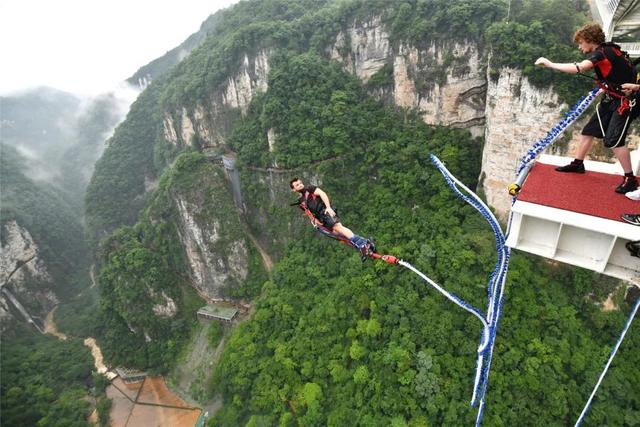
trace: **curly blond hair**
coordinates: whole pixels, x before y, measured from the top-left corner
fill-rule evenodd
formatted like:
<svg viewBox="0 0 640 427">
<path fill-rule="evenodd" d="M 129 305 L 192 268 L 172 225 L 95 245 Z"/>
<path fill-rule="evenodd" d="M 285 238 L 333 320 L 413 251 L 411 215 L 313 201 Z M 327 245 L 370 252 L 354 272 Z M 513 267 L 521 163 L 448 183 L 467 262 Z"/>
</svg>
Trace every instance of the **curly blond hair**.
<svg viewBox="0 0 640 427">
<path fill-rule="evenodd" d="M 579 43 L 582 41 L 584 41 L 597 44 L 601 44 L 605 42 L 605 35 L 600 25 L 592 23 L 585 25 L 579 29 L 574 33 L 574 42 Z"/>
</svg>

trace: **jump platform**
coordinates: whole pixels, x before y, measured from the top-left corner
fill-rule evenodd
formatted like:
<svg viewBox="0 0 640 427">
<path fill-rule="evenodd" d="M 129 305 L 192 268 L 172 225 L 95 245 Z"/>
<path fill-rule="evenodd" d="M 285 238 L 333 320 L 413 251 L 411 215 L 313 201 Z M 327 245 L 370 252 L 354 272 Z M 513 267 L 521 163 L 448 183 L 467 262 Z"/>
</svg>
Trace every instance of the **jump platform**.
<svg viewBox="0 0 640 427">
<path fill-rule="evenodd" d="M 613 191 L 622 182 L 622 173 L 619 165 L 585 160 L 586 173 L 582 174 L 556 172 L 554 167 L 570 163 L 571 158 L 547 155 L 541 155 L 524 182 L 518 198 L 512 207 L 512 224 L 506 243 L 509 247 L 588 269 L 617 278 L 637 282 L 640 278 L 640 259 L 632 256 L 625 246 L 627 242 L 640 240 L 640 227 L 624 222 L 619 216 L 626 213 L 640 214 L 640 201 L 635 201 Z"/>
</svg>

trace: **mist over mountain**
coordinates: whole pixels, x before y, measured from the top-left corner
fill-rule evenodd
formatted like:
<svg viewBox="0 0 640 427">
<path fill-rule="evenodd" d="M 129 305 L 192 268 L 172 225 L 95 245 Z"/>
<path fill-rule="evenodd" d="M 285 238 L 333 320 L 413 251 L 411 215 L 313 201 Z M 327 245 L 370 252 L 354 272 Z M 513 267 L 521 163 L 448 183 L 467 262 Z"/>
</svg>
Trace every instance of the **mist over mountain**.
<svg viewBox="0 0 640 427">
<path fill-rule="evenodd" d="M 116 124 L 122 120 L 130 102 L 122 93 L 108 93 L 92 98 L 83 98 L 51 88 L 38 88 L 8 97 L 0 98 L 2 109 L 2 121 L 0 125 L 0 151 L 2 155 L 0 221 L 2 248 L 0 275 L 4 289 L 12 291 L 31 316 L 42 319 L 51 308 L 89 286 L 88 269 L 90 259 L 84 236 L 84 197 L 94 166 Z M 4 298 L 2 309 L 2 328 L 6 329 L 6 321 L 23 319 Z"/>
<path fill-rule="evenodd" d="M 122 120 L 135 93 L 131 90 L 119 90 L 89 98 L 78 96 L 51 88 L 42 87 L 30 90 L 8 97 L 0 97 L 2 108 L 2 120 L 0 124 L 0 143 L 13 147 L 24 157 L 25 175 L 34 181 L 47 183 L 55 186 L 68 196 L 77 210 L 83 210 L 84 192 L 93 171 L 94 164 L 104 149 L 107 140 L 118 122 Z"/>
<path fill-rule="evenodd" d="M 77 96 L 50 88 L 38 88 L 18 96 L 6 97 L 1 97 L 0 102 L 2 106 L 2 120 L 0 124 L 0 136 L 2 143 L 12 146 L 30 160 L 32 167 L 34 179 L 50 180 L 58 176 L 60 171 L 58 166 L 66 149 L 73 144 L 73 126 L 81 101 Z"/>
<path fill-rule="evenodd" d="M 531 68 L 531 60 L 547 52 L 578 60 L 569 33 L 588 19 L 588 6 L 579 1 L 415 0 L 393 3 L 383 0 L 247 0 L 207 18 L 200 31 L 162 57 L 140 68 L 129 80 L 145 87 L 105 144 L 96 143 L 114 121 L 109 97 L 88 105 L 72 118 L 63 108 L 69 130 L 50 115 L 46 129 L 60 137 L 50 144 L 64 148 L 51 164 L 57 187 L 86 193 L 86 248 L 96 264 L 96 299 L 79 296 L 61 308 L 66 334 L 97 337 L 107 363 L 167 376 L 173 389 L 209 411 L 208 425 L 332 425 L 413 426 L 474 424 L 477 409 L 469 406 L 481 327 L 478 321 L 396 266 L 362 260 L 351 248 L 317 234 L 297 206 L 288 182 L 294 175 L 327 191 L 343 222 L 359 234 L 373 237 L 380 250 L 411 261 L 439 284 L 476 307 L 483 307 L 495 259 L 495 236 L 475 210 L 455 198 L 429 159 L 435 153 L 460 180 L 483 195 L 499 216 L 507 212 L 510 200 L 503 189 L 515 162 L 533 139 L 560 118 L 567 105 L 590 89 L 588 82 Z M 484 425 L 568 425 L 575 420 L 631 305 L 626 284 L 589 271 L 557 264 L 522 253 L 513 253 L 487 399 Z M 629 334 L 624 356 L 617 359 L 617 374 L 606 381 L 589 418 L 596 425 L 634 425 L 639 417 L 640 334 Z M 196 314 L 204 305 L 238 308 L 240 317 L 229 323 L 206 322 Z M 33 131 L 29 137 L 12 134 L 8 145 L 37 153 L 49 148 Z M 11 147 L 17 166 L 11 172 L 30 188 L 28 161 Z M 29 113 L 14 106 L 14 121 L 26 121 Z M 3 390 L 3 410 L 17 400 Z M 68 109 L 77 112 L 83 104 L 67 98 Z M 97 160 L 89 181 L 87 175 L 92 158 Z"/>
<path fill-rule="evenodd" d="M 130 84 L 142 89 L 154 79 L 160 76 L 173 66 L 185 58 L 206 36 L 209 31 L 213 28 L 220 19 L 221 11 L 207 18 L 201 25 L 199 31 L 191 35 L 182 43 L 178 46 L 167 51 L 166 54 L 141 67 L 130 77 L 126 81 Z"/>
</svg>

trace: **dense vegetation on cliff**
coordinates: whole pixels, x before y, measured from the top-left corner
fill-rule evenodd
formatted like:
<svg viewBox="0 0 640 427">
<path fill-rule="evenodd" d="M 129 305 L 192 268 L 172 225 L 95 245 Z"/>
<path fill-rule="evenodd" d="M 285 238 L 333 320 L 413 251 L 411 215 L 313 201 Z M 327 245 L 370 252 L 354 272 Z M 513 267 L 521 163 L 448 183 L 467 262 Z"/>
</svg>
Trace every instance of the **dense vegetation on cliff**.
<svg viewBox="0 0 640 427">
<path fill-rule="evenodd" d="M 97 331 L 105 355 L 112 363 L 164 372 L 171 368 L 188 339 L 196 321 L 195 312 L 205 303 L 192 289 L 184 251 L 185 233 L 177 204 L 192 206 L 195 224 L 206 224 L 209 219 L 216 218 L 219 235 L 216 243 L 216 253 L 221 254 L 230 251 L 229 247 L 232 242 L 243 239 L 243 232 L 224 178 L 222 168 L 213 164 L 200 154 L 192 152 L 179 156 L 172 168 L 162 175 L 159 185 L 138 223 L 131 227 L 121 227 L 102 243 L 100 257 L 101 269 L 98 280 L 100 284 L 100 316 L 97 320 Z M 257 253 L 251 249 L 247 280 L 240 284 L 230 278 L 224 286 L 229 297 L 250 297 L 255 295 L 265 278 Z M 154 310 L 166 305 L 169 300 L 174 301 L 176 313 L 160 316 Z"/>
<path fill-rule="evenodd" d="M 361 264 L 355 253 L 328 239 L 318 238 L 308 226 L 289 244 L 270 281 L 265 284 L 254 318 L 240 327 L 233 336 L 216 371 L 215 390 L 223 394 L 226 405 L 210 425 L 297 425 L 348 425 L 353 419 L 364 425 L 449 425 L 472 424 L 476 412 L 469 407 L 479 329 L 478 321 L 445 300 L 408 273 L 384 264 Z M 438 172 L 429 164 L 428 153 L 436 153 L 461 180 L 473 187 L 479 172 L 479 145 L 464 132 L 424 126 L 418 118 L 403 118 L 367 98 L 357 81 L 314 55 L 285 56 L 275 61 L 267 93 L 253 102 L 251 112 L 232 140 L 246 166 L 257 166 L 273 158 L 307 178 L 317 180 L 329 192 L 345 224 L 361 234 L 375 236 L 379 247 L 411 261 L 438 282 L 476 306 L 484 306 L 485 288 L 493 261 L 493 237 L 479 214 L 452 197 Z M 516 254 L 512 262 L 505 313 L 489 388 L 486 425 L 522 425 L 533 418 L 544 425 L 565 425 L 576 418 L 629 308 L 617 293 L 622 311 L 603 313 L 592 301 L 601 299 L 616 285 L 590 273 L 547 265 L 539 259 Z M 604 421 L 623 424 L 637 418 L 637 386 L 633 384 L 640 355 L 632 350 L 638 343 L 638 336 L 625 343 L 626 350 L 617 361 L 618 376 L 606 382 L 589 420 L 596 425 Z M 262 205 L 275 236 L 298 212 L 288 206 L 271 206 L 263 196 L 268 190 L 251 182 L 246 191 Z M 265 127 L 275 124 L 282 132 L 273 154 L 268 152 Z M 278 126 L 278 117 L 287 117 L 286 125 Z"/>
<path fill-rule="evenodd" d="M 29 178 L 29 167 L 26 159 L 10 146 L 0 143 L 0 182 L 2 182 L 2 202 L 0 206 L 0 227 L 2 227 L 2 245 L 6 246 L 8 237 L 4 227 L 8 222 L 13 221 L 28 231 L 38 249 L 37 255 L 44 263 L 51 277 L 47 279 L 43 278 L 29 278 L 26 284 L 27 288 L 34 293 L 46 288 L 52 288 L 56 293 L 64 298 L 69 297 L 86 285 L 86 273 L 89 259 L 80 217 L 72 207 L 66 193 L 55 187 L 41 182 L 35 182 Z M 38 304 L 36 299 L 23 302 L 27 307 Z"/>
<path fill-rule="evenodd" d="M 390 66 L 385 66 L 367 87 L 326 58 L 326 48 L 347 24 L 380 15 L 394 43 L 410 42 L 422 46 L 448 38 L 471 39 L 506 51 L 498 65 L 523 65 L 515 60 L 547 53 L 559 42 L 558 56 L 569 52 L 567 38 L 579 17 L 550 32 L 545 28 L 572 10 L 555 0 L 543 3 L 534 20 L 526 12 L 535 1 L 512 2 L 513 21 L 489 25 L 507 15 L 502 1 L 444 0 L 407 1 L 392 7 L 385 1 L 305 2 L 272 0 L 239 3 L 189 57 L 151 84 L 134 105 L 97 166 L 87 199 L 92 245 L 101 244 L 102 337 L 109 360 L 164 372 L 172 366 L 192 327 L 199 300 L 189 289 L 184 254 L 178 235 L 175 195 L 217 193 L 218 210 L 204 208 L 211 219 L 239 220 L 221 179 L 213 180 L 221 171 L 191 149 L 167 140 L 163 121 L 208 100 L 238 68 L 244 55 L 272 48 L 267 91 L 254 97 L 245 116 L 234 110 L 228 116 L 226 142 L 217 149 L 237 151 L 250 229 L 280 259 L 268 281 L 252 255 L 255 274 L 227 295 L 257 298 L 255 315 L 235 330 L 216 369 L 210 395 L 221 394 L 225 404 L 210 425 L 431 425 L 472 424 L 476 412 L 469 407 L 479 329 L 478 322 L 406 273 L 384 264 L 361 263 L 352 250 L 316 236 L 296 209 L 288 206 L 287 174 L 298 175 L 327 189 L 345 224 L 361 234 L 374 236 L 380 248 L 409 260 L 443 286 L 479 307 L 484 306 L 485 288 L 493 263 L 493 236 L 476 212 L 454 199 L 427 157 L 435 152 L 460 179 L 473 188 L 479 175 L 482 141 L 472 139 L 466 131 L 427 126 L 410 112 L 400 112 L 371 98 L 367 90 L 388 84 Z M 548 264 L 540 259 L 516 254 L 512 261 L 504 319 L 500 329 L 488 395 L 485 425 L 564 425 L 576 419 L 629 308 L 616 284 L 584 271 Z M 634 424 L 640 415 L 637 334 L 630 335 L 590 414 L 589 423 Z M 163 292 L 177 303 L 177 317 L 161 319 L 152 312 Z M 598 306 L 612 291 L 619 310 L 604 313 Z M 272 129 L 275 142 L 266 137 Z"/>
</svg>

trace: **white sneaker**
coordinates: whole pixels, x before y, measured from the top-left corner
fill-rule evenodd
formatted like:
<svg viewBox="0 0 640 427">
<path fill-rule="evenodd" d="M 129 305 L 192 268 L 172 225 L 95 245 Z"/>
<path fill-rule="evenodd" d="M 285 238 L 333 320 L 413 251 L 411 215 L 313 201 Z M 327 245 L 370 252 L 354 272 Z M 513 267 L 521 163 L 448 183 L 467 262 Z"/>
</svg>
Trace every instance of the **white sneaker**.
<svg viewBox="0 0 640 427">
<path fill-rule="evenodd" d="M 637 189 L 637 190 L 630 192 L 625 193 L 625 196 L 630 199 L 640 201 L 640 189 Z"/>
</svg>

